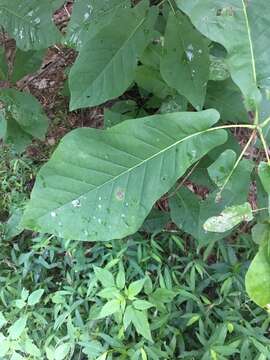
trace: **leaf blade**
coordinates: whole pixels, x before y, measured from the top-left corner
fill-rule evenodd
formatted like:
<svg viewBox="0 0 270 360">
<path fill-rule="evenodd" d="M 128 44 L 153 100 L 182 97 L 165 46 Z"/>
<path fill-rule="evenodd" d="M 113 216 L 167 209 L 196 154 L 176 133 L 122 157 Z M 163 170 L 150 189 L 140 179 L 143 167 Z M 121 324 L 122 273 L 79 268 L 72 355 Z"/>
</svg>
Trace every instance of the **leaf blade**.
<svg viewBox="0 0 270 360">
<path fill-rule="evenodd" d="M 135 77 L 135 72 L 137 65 L 137 58 L 141 55 L 151 39 L 154 25 L 157 15 L 157 9 L 153 7 L 148 12 L 145 8 L 145 2 L 143 2 L 133 9 L 123 9 L 108 26 L 104 27 L 94 38 L 90 39 L 84 46 L 71 70 L 69 80 L 71 92 L 71 98 L 70 109 L 73 110 L 85 107 L 98 105 L 108 100 L 121 95 L 131 84 Z"/>
<path fill-rule="evenodd" d="M 115 238 L 121 238 L 136 231 L 140 227 L 156 200 L 162 196 L 186 170 L 190 166 L 211 149 L 227 140 L 225 130 L 207 131 L 218 120 L 219 115 L 214 109 L 198 113 L 173 113 L 162 115 L 156 115 L 140 119 L 128 120 L 119 125 L 104 131 L 91 129 L 78 129 L 66 136 L 48 163 L 40 172 L 30 202 L 23 218 L 23 222 L 26 227 L 33 229 L 41 229 L 45 232 L 55 233 L 62 237 L 73 237 L 80 240 L 109 240 Z"/>
</svg>

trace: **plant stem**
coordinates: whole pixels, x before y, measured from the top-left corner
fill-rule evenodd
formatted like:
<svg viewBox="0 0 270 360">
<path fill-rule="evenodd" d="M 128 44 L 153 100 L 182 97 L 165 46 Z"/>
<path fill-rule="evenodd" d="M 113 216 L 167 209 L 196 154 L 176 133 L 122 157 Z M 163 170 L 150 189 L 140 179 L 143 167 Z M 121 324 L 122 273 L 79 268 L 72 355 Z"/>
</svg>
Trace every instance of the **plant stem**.
<svg viewBox="0 0 270 360">
<path fill-rule="evenodd" d="M 252 210 L 253 214 L 254 213 L 262 211 L 268 210 L 268 208 L 266 207 L 264 208 L 260 208 Z"/>
<path fill-rule="evenodd" d="M 175 195 L 178 191 L 184 184 L 188 178 L 192 175 L 193 171 L 195 170 L 198 165 L 200 161 L 196 162 L 195 164 L 183 179 L 176 187 L 172 193 L 167 196 L 167 200 L 168 199 Z"/>
<path fill-rule="evenodd" d="M 172 5 L 171 0 L 167 0 L 169 4 L 174 15 L 176 15 L 176 14 L 173 4 Z"/>
<path fill-rule="evenodd" d="M 168 1 L 169 0 L 163 0 L 161 1 L 155 6 L 159 7 L 164 4 L 164 3 Z"/>
<path fill-rule="evenodd" d="M 228 182 L 239 164 L 250 144 L 254 138 L 256 134 L 256 129 L 254 129 L 247 143 L 243 149 L 237 160 L 234 165 L 231 171 L 225 181 L 220 190 L 218 194 L 219 197 L 223 191 L 228 183 Z"/>
<path fill-rule="evenodd" d="M 263 128 L 270 122 L 270 117 L 268 117 L 265 121 L 260 124 L 260 127 Z"/>
<path fill-rule="evenodd" d="M 209 131 L 217 129 L 217 130 L 219 129 L 236 128 L 248 128 L 254 130 L 258 127 L 254 124 L 255 125 L 243 124 L 234 124 L 232 125 L 225 125 L 214 127 L 209 129 Z"/>
<path fill-rule="evenodd" d="M 270 165 L 270 159 L 268 149 L 265 138 L 264 137 L 263 132 L 261 128 L 258 128 L 259 135 L 262 143 L 263 145 L 264 150 L 267 160 L 269 167 Z"/>
</svg>

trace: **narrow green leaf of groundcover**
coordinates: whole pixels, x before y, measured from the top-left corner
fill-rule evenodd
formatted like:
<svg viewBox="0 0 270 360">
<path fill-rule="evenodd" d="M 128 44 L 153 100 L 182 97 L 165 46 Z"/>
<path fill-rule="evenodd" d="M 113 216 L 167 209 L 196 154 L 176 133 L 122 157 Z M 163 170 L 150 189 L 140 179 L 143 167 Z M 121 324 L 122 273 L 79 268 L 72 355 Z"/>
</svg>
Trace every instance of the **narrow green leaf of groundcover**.
<svg viewBox="0 0 270 360">
<path fill-rule="evenodd" d="M 29 354 L 35 357 L 39 357 L 39 358 L 41 357 L 41 353 L 38 347 L 34 344 L 32 340 L 28 339 L 27 339 L 25 343 L 25 352 L 26 350 L 27 354 Z"/>
<path fill-rule="evenodd" d="M 0 312 L 0 330 L 7 322 L 2 312 Z"/>
<path fill-rule="evenodd" d="M 44 292 L 44 289 L 39 289 L 30 294 L 29 298 L 28 298 L 27 302 L 29 306 L 33 306 L 37 304 L 40 300 Z"/>
<path fill-rule="evenodd" d="M 54 9 L 50 1 L 30 0 L 0 0 L 0 25 L 4 27 L 11 37 L 15 38 L 17 45 L 20 49 L 25 51 L 33 49 L 44 49 L 54 44 L 60 40 L 60 33 L 52 20 L 53 11 Z"/>
<path fill-rule="evenodd" d="M 185 112 L 151 116 L 139 119 L 128 120 L 112 128 L 105 130 L 90 129 L 84 128 L 73 131 L 64 138 L 50 160 L 40 171 L 23 219 L 24 226 L 34 230 L 56 234 L 61 237 L 88 241 L 107 240 L 122 238 L 138 230 L 155 202 L 174 185 L 175 181 L 194 163 L 212 149 L 226 141 L 227 135 L 224 130 L 206 131 L 219 120 L 219 115 L 214 109 L 201 112 Z"/>
<path fill-rule="evenodd" d="M 268 15 L 270 11 L 270 2 L 267 0 L 247 1 L 243 0 L 206 0 L 202 1 L 194 0 L 176 0 L 178 7 L 188 15 L 195 26 L 206 36 L 212 40 L 221 44 L 225 47 L 228 53 L 227 61 L 229 70 L 234 81 L 240 88 L 245 97 L 252 108 L 259 103 L 261 97 L 258 90 L 258 86 L 270 88 L 270 64 L 268 60 L 270 56 L 270 48 L 268 45 L 270 34 L 270 20 Z"/>
<path fill-rule="evenodd" d="M 15 209 L 8 220 L 5 224 L 4 233 L 6 235 L 4 235 L 7 240 L 9 240 L 18 235 L 23 231 L 23 228 L 21 226 L 21 221 L 23 213 L 22 209 Z"/>
<path fill-rule="evenodd" d="M 246 285 L 246 289 L 250 298 L 257 304 L 262 307 L 270 308 L 270 263 L 269 242 L 265 242 L 260 248 L 259 251 L 252 262 L 247 272 L 245 281 Z"/>
<path fill-rule="evenodd" d="M 90 39 L 86 42 L 81 50 L 77 59 L 70 72 L 69 82 L 71 94 L 71 101 L 70 106 L 71 110 L 85 107 L 98 105 L 110 99 L 120 96 L 131 84 L 135 77 L 135 73 L 138 59 L 150 41 L 153 35 L 154 26 L 157 16 L 157 10 L 154 6 L 149 9 L 147 0 L 145 0 L 134 8 L 120 9 L 117 15 L 108 26 L 104 27 L 95 37 Z"/>
<path fill-rule="evenodd" d="M 0 92 L 0 101 L 3 105 L 0 108 L 0 136 L 8 143 L 12 143 L 17 151 L 22 151 L 27 145 L 31 143 L 33 136 L 43 140 L 48 127 L 48 120 L 39 103 L 31 94 L 20 92 L 14 89 L 2 89 Z"/>
<path fill-rule="evenodd" d="M 144 285 L 145 281 L 145 279 L 142 279 L 135 281 L 130 284 L 128 288 L 128 296 L 129 298 L 133 298 L 134 297 L 140 293 Z"/>
<path fill-rule="evenodd" d="M 242 95 L 239 89 L 230 78 L 224 81 L 209 81 L 208 84 L 205 105 L 208 108 L 214 108 L 218 110 L 220 114 L 223 121 L 237 123 L 247 123 L 249 119 L 248 114 L 245 108 Z"/>
<path fill-rule="evenodd" d="M 120 311 L 120 304 L 119 300 L 115 299 L 108 301 L 102 308 L 98 316 L 99 319 L 107 317 L 115 313 Z"/>
<path fill-rule="evenodd" d="M 115 285 L 114 278 L 111 272 L 108 270 L 104 268 L 99 268 L 101 267 L 94 266 L 94 270 L 96 278 L 100 281 L 103 287 L 110 287 Z"/>
<path fill-rule="evenodd" d="M 146 338 L 147 340 L 152 341 L 152 338 L 149 324 L 146 311 L 143 311 L 137 310 L 131 306 L 129 306 L 126 311 L 126 312 L 124 316 L 125 328 L 126 326 L 126 329 L 130 322 L 133 324 L 138 334 L 139 334 Z"/>
<path fill-rule="evenodd" d="M 134 305 L 135 309 L 140 310 L 146 310 L 152 307 L 154 307 L 152 306 L 154 305 L 149 302 L 145 300 L 135 300 L 133 303 L 133 307 Z"/>
<path fill-rule="evenodd" d="M 180 94 L 185 96 L 192 105 L 198 110 L 202 108 L 205 98 L 207 82 L 209 78 L 209 57 L 208 44 L 204 37 L 194 28 L 186 16 L 179 12 L 176 14 L 170 13 L 166 30 L 164 44 L 164 52 L 161 61 L 161 73 L 163 77 L 170 86 L 177 90 Z"/>
<path fill-rule="evenodd" d="M 17 320 L 8 330 L 9 334 L 11 338 L 12 339 L 16 339 L 20 337 L 26 326 L 27 320 L 27 316 L 23 316 Z"/>
<path fill-rule="evenodd" d="M 206 231 L 213 232 L 223 233 L 232 229 L 239 224 L 244 221 L 250 221 L 253 219 L 253 215 L 251 206 L 248 202 L 244 204 L 230 207 L 228 207 L 224 210 L 217 216 L 212 217 L 207 220 L 204 224 L 204 228 Z"/>
<path fill-rule="evenodd" d="M 121 8 L 125 8 L 130 7 L 130 0 L 109 0 L 111 1 L 103 0 L 78 0 L 74 2 L 73 7 L 71 19 L 68 25 L 67 34 L 65 38 L 65 42 L 71 46 L 75 46 L 78 50 L 84 42 L 88 39 L 94 37 L 103 27 L 107 26 L 118 13 Z"/>
<path fill-rule="evenodd" d="M 54 355 L 54 359 L 57 360 L 61 360 L 65 359 L 68 354 L 70 350 L 70 344 L 66 343 L 64 344 L 62 344 L 55 349 Z"/>
<path fill-rule="evenodd" d="M 116 284 L 119 289 L 124 289 L 126 280 L 125 274 L 125 270 L 122 262 L 123 261 L 119 262 L 119 268 L 118 273 L 116 279 Z"/>
</svg>

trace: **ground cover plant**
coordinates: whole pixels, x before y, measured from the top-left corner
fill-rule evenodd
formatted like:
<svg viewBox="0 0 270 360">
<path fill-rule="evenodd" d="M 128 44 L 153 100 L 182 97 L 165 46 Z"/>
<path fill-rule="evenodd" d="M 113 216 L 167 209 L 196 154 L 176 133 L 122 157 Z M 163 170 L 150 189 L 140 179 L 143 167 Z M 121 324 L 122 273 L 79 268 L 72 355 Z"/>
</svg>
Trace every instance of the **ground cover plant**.
<svg viewBox="0 0 270 360">
<path fill-rule="evenodd" d="M 7 359 L 204 359 L 270 359 L 270 343 L 268 338 L 270 293 L 269 211 L 270 177 L 269 133 L 270 125 L 270 49 L 269 3 L 265 0 L 170 0 L 156 1 L 104 0 L 50 1 L 0 0 L 1 47 L 0 52 L 0 98 L 1 178 L 0 219 L 1 223 L 0 312 L 0 358 Z"/>
</svg>

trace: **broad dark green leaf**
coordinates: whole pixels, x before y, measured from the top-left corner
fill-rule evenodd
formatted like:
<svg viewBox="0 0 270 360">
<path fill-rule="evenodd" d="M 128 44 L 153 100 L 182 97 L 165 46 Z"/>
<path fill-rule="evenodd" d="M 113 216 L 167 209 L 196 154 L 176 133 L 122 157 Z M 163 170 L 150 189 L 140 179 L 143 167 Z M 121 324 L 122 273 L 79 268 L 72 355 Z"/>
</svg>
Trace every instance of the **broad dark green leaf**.
<svg viewBox="0 0 270 360">
<path fill-rule="evenodd" d="M 160 62 L 162 55 L 162 46 L 160 42 L 152 42 L 154 43 L 150 43 L 143 53 L 140 59 L 140 60 L 143 65 L 151 67 L 157 70 L 161 69 L 160 68 Z"/>
<path fill-rule="evenodd" d="M 71 69 L 69 81 L 71 93 L 71 99 L 70 108 L 73 110 L 85 107 L 98 105 L 108 100 L 121 95 L 131 84 L 134 79 L 138 60 L 141 55 L 153 36 L 154 26 L 157 16 L 157 9 L 153 7 L 149 9 L 146 1 L 143 1 L 133 9 L 121 9 L 109 25 L 105 27 L 94 37 L 89 39 L 85 44 L 81 50 L 78 58 Z"/>
<path fill-rule="evenodd" d="M 88 39 L 94 37 L 101 29 L 109 24 L 121 8 L 125 8 L 130 7 L 130 0 L 109 0 L 111 1 L 103 0 L 77 0 L 74 2 L 71 19 L 68 25 L 65 41 L 68 45 L 75 46 L 78 50 L 84 42 Z"/>
<path fill-rule="evenodd" d="M 270 224 L 268 223 L 262 223 L 264 224 L 258 223 L 252 229 L 252 238 L 255 243 L 261 245 L 267 242 L 268 241 L 270 241 Z"/>
<path fill-rule="evenodd" d="M 260 179 L 265 190 L 268 194 L 270 197 L 270 164 L 263 162 L 262 161 L 259 165 L 259 169 L 258 170 Z"/>
<path fill-rule="evenodd" d="M 170 218 L 169 213 L 160 211 L 159 210 L 154 208 L 150 213 L 143 225 L 141 230 L 145 231 L 149 233 L 157 233 L 161 231 L 169 221 Z"/>
<path fill-rule="evenodd" d="M 104 114 L 104 123 L 106 128 L 114 126 L 120 123 L 125 120 L 130 119 L 136 118 L 136 116 L 139 111 L 139 110 L 135 101 L 129 100 L 125 100 L 127 101 L 120 101 L 115 104 L 109 109 L 105 109 Z"/>
<path fill-rule="evenodd" d="M 223 152 L 217 159 L 214 163 L 209 166 L 207 170 L 209 175 L 212 180 L 219 188 L 222 187 L 233 168 L 235 164 L 237 158 L 236 154 L 233 150 L 229 149 Z"/>
<path fill-rule="evenodd" d="M 249 119 L 248 114 L 245 108 L 243 98 L 239 89 L 233 82 L 231 78 L 224 81 L 209 81 L 208 83 L 206 99 L 205 103 L 206 107 L 213 108 L 217 109 L 219 112 L 223 121 L 237 123 L 247 123 Z"/>
<path fill-rule="evenodd" d="M 164 114 L 166 113 L 179 112 L 183 111 L 187 111 L 188 107 L 188 103 L 185 97 L 181 95 L 177 94 L 177 95 L 170 97 L 167 98 L 162 104 L 159 111 Z"/>
<path fill-rule="evenodd" d="M 61 237 L 85 240 L 110 240 L 116 238 L 121 238 L 138 230 L 154 204 L 162 195 L 170 189 L 178 178 L 184 174 L 187 168 L 203 156 L 210 150 L 226 141 L 226 132 L 222 130 L 207 131 L 212 125 L 218 121 L 219 115 L 214 109 L 196 113 L 175 113 L 152 116 L 140 119 L 128 120 L 108 130 L 85 129 L 78 129 L 68 134 L 62 141 L 50 160 L 40 171 L 29 204 L 25 213 L 23 222 L 26 227 L 35 230 L 57 234 Z"/>
<path fill-rule="evenodd" d="M 261 246 L 258 253 L 255 257 L 251 264 L 247 273 L 245 281 L 246 285 L 246 289 L 251 299 L 257 304 L 262 307 L 267 307 L 269 310 L 270 302 L 270 263 L 269 242 L 269 238 L 268 241 Z"/>
<path fill-rule="evenodd" d="M 262 161 L 259 165 L 258 170 L 259 177 L 261 181 L 262 185 L 264 189 L 267 194 L 268 198 L 267 204 L 268 208 L 268 216 L 270 213 L 270 164 L 263 162 Z"/>
<path fill-rule="evenodd" d="M 177 90 L 180 94 L 185 96 L 192 105 L 198 110 L 202 108 L 205 98 L 207 82 L 209 78 L 209 56 L 208 43 L 204 38 L 192 25 L 187 17 L 179 12 L 176 14 L 171 13 L 169 17 L 164 42 L 164 53 L 161 59 L 161 73 L 163 77 L 170 86 Z"/>
<path fill-rule="evenodd" d="M 15 38 L 18 47 L 22 50 L 43 49 L 54 44 L 60 40 L 60 33 L 54 24 L 53 25 L 52 17 L 54 9 L 52 1 L 28 0 L 0 0 L 0 25 L 2 25 L 11 37 Z"/>
<path fill-rule="evenodd" d="M 33 136 L 43 140 L 48 127 L 48 120 L 39 103 L 32 95 L 20 92 L 14 89 L 4 89 L 0 91 L 0 101 L 3 105 L 0 108 L 0 138 L 3 138 L 5 142 L 12 143 L 17 151 L 23 151 L 27 145 L 31 143 Z"/>
<path fill-rule="evenodd" d="M 8 68 L 6 60 L 4 47 L 0 45 L 0 80 L 7 80 L 8 74 Z"/>
<path fill-rule="evenodd" d="M 174 90 L 169 87 L 162 78 L 159 71 L 152 67 L 144 65 L 142 65 L 138 67 L 136 72 L 135 81 L 139 87 L 153 94 L 157 97 L 163 99 L 171 95 L 173 95 L 174 91 Z"/>
<path fill-rule="evenodd" d="M 176 0 L 178 7 L 188 15 L 195 26 L 206 36 L 212 40 L 221 44 L 225 47 L 228 53 L 227 61 L 229 70 L 234 81 L 240 88 L 245 97 L 252 108 L 259 103 L 261 97 L 258 90 L 258 86 L 270 88 L 270 65 L 269 61 L 270 53 L 270 47 L 267 45 L 270 37 L 270 20 L 268 15 L 270 11 L 270 2 L 266 0 L 247 1 L 243 0 Z"/>
<path fill-rule="evenodd" d="M 35 71 L 39 69 L 42 63 L 43 58 L 45 54 L 45 50 L 33 51 L 22 51 L 18 48 L 16 52 L 15 58 L 12 76 L 11 81 L 15 82 L 21 79 L 25 76 L 35 72 Z"/>
</svg>

